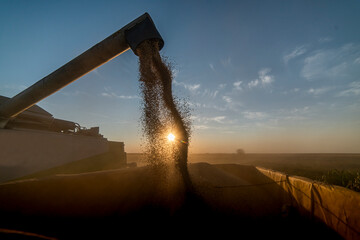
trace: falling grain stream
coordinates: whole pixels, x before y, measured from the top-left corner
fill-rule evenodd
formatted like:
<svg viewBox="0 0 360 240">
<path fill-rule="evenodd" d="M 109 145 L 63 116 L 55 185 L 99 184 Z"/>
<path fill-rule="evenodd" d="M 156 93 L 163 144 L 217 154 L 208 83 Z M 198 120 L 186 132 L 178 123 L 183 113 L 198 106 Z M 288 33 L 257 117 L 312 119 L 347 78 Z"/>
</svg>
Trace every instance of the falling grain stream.
<svg viewBox="0 0 360 240">
<path fill-rule="evenodd" d="M 179 170 L 187 190 L 192 192 L 192 187 L 187 168 L 188 145 L 189 139 L 189 126 L 187 126 L 188 121 L 183 120 L 185 117 L 179 111 L 179 106 L 174 100 L 172 93 L 172 73 L 170 67 L 161 57 L 159 53 L 158 44 L 156 41 L 145 41 L 139 47 L 137 52 L 139 56 L 141 85 L 143 97 L 143 113 L 142 120 L 144 133 L 148 143 L 148 156 L 150 164 L 159 165 L 163 158 L 169 158 L 168 153 L 175 162 L 178 171 Z M 163 146 L 165 144 L 163 140 L 165 132 L 170 126 L 175 133 L 177 140 L 172 152 L 164 151 Z"/>
</svg>

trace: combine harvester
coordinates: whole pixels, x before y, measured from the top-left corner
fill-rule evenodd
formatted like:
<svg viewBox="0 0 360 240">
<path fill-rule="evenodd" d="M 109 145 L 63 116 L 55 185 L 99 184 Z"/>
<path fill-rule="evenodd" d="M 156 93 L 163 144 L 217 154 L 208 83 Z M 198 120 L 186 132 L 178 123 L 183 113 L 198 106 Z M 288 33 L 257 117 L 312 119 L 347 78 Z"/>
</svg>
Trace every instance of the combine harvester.
<svg viewBox="0 0 360 240">
<path fill-rule="evenodd" d="M 96 236 L 100 239 L 109 239 L 112 234 L 125 237 L 126 232 L 136 237 L 141 231 L 148 236 L 179 237 L 183 234 L 197 234 L 214 237 L 217 232 L 224 238 L 250 234 L 249 240 L 262 236 L 279 239 L 342 239 L 360 239 L 360 194 L 344 188 L 325 185 L 302 178 L 289 176 L 281 173 L 259 168 L 234 164 L 219 164 L 195 163 L 188 166 L 191 181 L 196 192 L 194 198 L 186 199 L 184 186 L 177 173 L 167 176 L 164 181 L 155 169 L 148 166 L 133 168 L 124 168 L 78 174 L 56 175 L 40 178 L 13 180 L 21 177 L 68 163 L 97 156 L 117 159 L 126 167 L 126 160 L 123 143 L 109 141 L 100 134 L 98 127 L 86 129 L 73 122 L 58 119 L 34 104 L 99 66 L 131 48 L 135 52 L 137 46 L 144 40 L 157 39 L 161 49 L 164 43 L 149 15 L 146 13 L 27 89 L 12 98 L 0 97 L 0 180 L 4 183 L 0 183 L 0 239 L 54 239 L 50 237 L 65 239 L 88 239 Z M 131 227 L 136 232 L 128 232 Z"/>
</svg>

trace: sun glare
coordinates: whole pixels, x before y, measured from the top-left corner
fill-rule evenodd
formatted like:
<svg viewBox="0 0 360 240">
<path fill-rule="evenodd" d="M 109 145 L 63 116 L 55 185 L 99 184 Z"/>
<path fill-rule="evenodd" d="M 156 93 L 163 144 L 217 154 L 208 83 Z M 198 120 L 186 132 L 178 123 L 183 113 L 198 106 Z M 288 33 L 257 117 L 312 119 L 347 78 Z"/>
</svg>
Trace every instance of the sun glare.
<svg viewBox="0 0 360 240">
<path fill-rule="evenodd" d="M 169 141 L 174 141 L 175 139 L 175 137 L 171 132 L 167 137 Z"/>
</svg>

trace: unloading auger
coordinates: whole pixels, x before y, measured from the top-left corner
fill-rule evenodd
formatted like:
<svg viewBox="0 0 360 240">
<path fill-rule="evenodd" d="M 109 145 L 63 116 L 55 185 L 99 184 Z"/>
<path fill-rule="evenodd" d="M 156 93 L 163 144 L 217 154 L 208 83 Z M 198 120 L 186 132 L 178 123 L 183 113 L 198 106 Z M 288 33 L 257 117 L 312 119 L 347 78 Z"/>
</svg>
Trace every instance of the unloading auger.
<svg viewBox="0 0 360 240">
<path fill-rule="evenodd" d="M 156 39 L 159 45 L 159 49 L 162 49 L 164 42 L 155 26 L 153 21 L 148 13 L 144 14 L 128 24 L 102 41 L 92 47 L 50 74 L 15 96 L 4 101 L 0 105 L 0 128 L 8 128 L 14 124 L 10 124 L 19 114 L 24 112 L 38 102 L 59 90 L 93 70 L 128 50 L 131 48 L 136 55 L 136 47 L 145 40 Z M 75 125 L 68 122 L 55 121 L 60 126 L 52 127 L 55 129 L 60 129 L 64 128 L 75 127 Z M 36 122 L 45 122 L 42 118 L 29 113 L 27 117 Z"/>
</svg>

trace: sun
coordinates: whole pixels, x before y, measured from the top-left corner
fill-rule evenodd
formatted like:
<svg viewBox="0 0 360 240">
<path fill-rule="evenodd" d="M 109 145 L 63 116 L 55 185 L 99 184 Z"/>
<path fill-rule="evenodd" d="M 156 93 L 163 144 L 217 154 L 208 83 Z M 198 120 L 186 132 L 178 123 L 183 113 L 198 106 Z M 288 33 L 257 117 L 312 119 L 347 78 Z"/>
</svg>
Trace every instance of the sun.
<svg viewBox="0 0 360 240">
<path fill-rule="evenodd" d="M 175 140 L 175 134 L 174 136 L 171 132 L 167 137 L 168 140 L 172 142 L 173 141 Z"/>
</svg>

